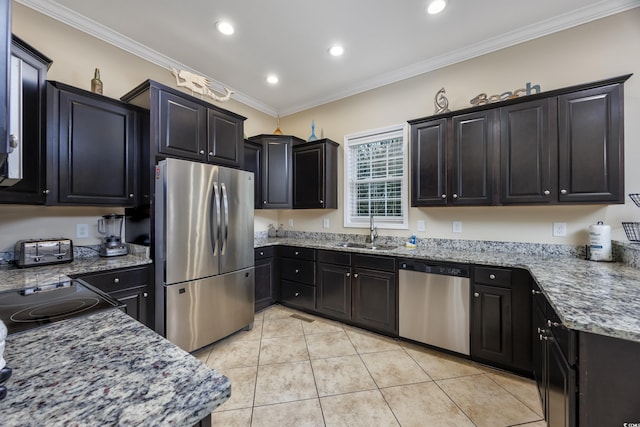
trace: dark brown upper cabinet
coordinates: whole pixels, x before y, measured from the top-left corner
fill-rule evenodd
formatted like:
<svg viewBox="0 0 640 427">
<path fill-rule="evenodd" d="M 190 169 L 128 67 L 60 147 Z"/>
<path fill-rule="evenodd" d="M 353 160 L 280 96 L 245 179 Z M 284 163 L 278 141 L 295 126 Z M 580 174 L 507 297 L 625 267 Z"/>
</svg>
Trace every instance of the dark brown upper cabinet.
<svg viewBox="0 0 640 427">
<path fill-rule="evenodd" d="M 425 121 L 420 123 L 413 123 L 411 128 L 412 195 L 411 202 L 412 206 L 477 205 L 487 205 L 493 202 L 493 152 L 495 144 L 495 111 L 487 110 L 462 115 Z"/>
<path fill-rule="evenodd" d="M 411 198 L 412 206 L 531 204 L 575 204 L 586 203 L 601 204 L 624 203 L 623 84 L 631 75 L 614 78 L 467 109 L 409 121 L 411 128 Z"/>
<path fill-rule="evenodd" d="M 12 35 L 11 56 L 12 66 L 16 71 L 12 78 L 11 103 L 12 107 L 11 115 L 16 115 L 22 125 L 16 130 L 11 129 L 10 133 L 17 135 L 17 143 L 22 153 L 22 179 L 9 186 L 0 185 L 0 203 L 29 204 L 45 204 L 46 175 L 45 110 L 46 75 L 52 61 L 17 37 Z"/>
<path fill-rule="evenodd" d="M 254 173 L 254 209 L 262 209 L 262 144 L 246 140 L 244 140 L 244 157 L 243 170 L 249 171 Z"/>
<path fill-rule="evenodd" d="M 244 117 L 173 88 L 151 80 L 147 80 L 120 98 L 124 102 L 136 105 L 149 111 L 150 117 L 149 123 L 150 127 L 149 137 L 152 148 L 150 154 L 155 163 L 156 158 L 173 157 L 239 168 L 244 164 Z"/>
<path fill-rule="evenodd" d="M 294 146 L 292 151 L 293 159 L 293 209 L 310 209 L 314 208 L 337 209 L 337 159 L 338 143 L 328 139 L 323 139 Z"/>
<path fill-rule="evenodd" d="M 47 87 L 47 153 L 48 157 L 46 203 L 53 205 L 116 206 L 133 207 L 136 202 L 136 151 L 138 144 L 138 124 L 136 108 L 116 100 L 57 82 L 48 82 Z"/>
</svg>

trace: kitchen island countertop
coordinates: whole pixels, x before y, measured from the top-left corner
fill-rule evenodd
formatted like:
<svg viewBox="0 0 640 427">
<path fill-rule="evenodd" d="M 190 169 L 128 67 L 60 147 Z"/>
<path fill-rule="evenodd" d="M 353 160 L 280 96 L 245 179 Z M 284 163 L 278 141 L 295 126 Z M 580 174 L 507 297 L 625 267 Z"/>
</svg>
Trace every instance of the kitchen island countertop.
<svg viewBox="0 0 640 427">
<path fill-rule="evenodd" d="M 513 268 L 522 268 L 530 272 L 566 327 L 575 330 L 640 342 L 640 269 L 622 263 L 596 262 L 558 254 L 543 256 L 512 251 L 475 250 L 428 247 L 407 248 L 403 245 L 387 250 L 376 250 L 338 247 L 335 239 L 261 238 L 254 241 L 255 247 L 278 245 L 286 245 L 338 251 L 345 251 L 376 255 L 394 256 L 400 258 L 413 258 Z"/>
<path fill-rule="evenodd" d="M 8 366 L 13 369 L 13 376 L 5 383 L 9 394 L 0 403 L 0 424 L 25 426 L 92 425 L 108 426 L 161 425 L 191 426 L 208 416 L 217 407 L 230 397 L 231 385 L 229 379 L 204 365 L 198 360 L 117 309 L 110 309 L 87 316 L 79 317 L 8 336 L 6 341 L 5 358 Z"/>
</svg>

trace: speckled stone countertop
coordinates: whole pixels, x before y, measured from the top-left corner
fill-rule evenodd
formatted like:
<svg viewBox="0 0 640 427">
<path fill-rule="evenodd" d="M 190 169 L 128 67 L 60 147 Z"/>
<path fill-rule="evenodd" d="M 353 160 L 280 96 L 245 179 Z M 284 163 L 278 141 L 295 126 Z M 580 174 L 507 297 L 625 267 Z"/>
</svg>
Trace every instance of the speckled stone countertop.
<svg viewBox="0 0 640 427">
<path fill-rule="evenodd" d="M 158 426 L 162 425 L 191 426 L 207 416 L 230 397 L 231 383 L 228 379 L 117 309 L 109 309 L 84 317 L 79 317 L 9 336 L 6 341 L 5 357 L 7 365 L 13 369 L 13 376 L 5 383 L 9 394 L 0 403 L 0 425 L 41 426 L 77 425 L 82 426 Z"/>
<path fill-rule="evenodd" d="M 66 281 L 69 280 L 69 276 L 86 273 L 138 266 L 151 263 L 153 261 L 143 252 L 135 252 L 128 255 L 113 257 L 99 257 L 95 253 L 91 256 L 75 257 L 72 263 L 55 264 L 46 266 L 20 268 L 4 266 L 0 268 L 0 292 L 8 290 L 17 289 Z"/>
<path fill-rule="evenodd" d="M 566 327 L 579 331 L 593 333 L 640 342 L 640 269 L 621 263 L 595 262 L 578 258 L 578 254 L 557 245 L 537 245 L 494 242 L 472 243 L 465 247 L 463 243 L 452 241 L 419 242 L 417 249 L 404 248 L 404 243 L 395 241 L 401 245 L 392 250 L 373 250 L 336 247 L 337 240 L 319 235 L 305 238 L 255 238 L 255 246 L 286 245 L 391 256 L 494 266 L 526 269 L 530 272 Z M 381 240 L 381 244 L 394 243 Z"/>
</svg>

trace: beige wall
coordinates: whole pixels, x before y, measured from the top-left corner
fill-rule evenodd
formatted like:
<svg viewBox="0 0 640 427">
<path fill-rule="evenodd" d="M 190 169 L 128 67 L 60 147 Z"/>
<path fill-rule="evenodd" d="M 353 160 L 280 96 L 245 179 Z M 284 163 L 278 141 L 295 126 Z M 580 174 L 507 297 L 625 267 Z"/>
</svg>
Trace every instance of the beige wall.
<svg viewBox="0 0 640 427">
<path fill-rule="evenodd" d="M 451 110 L 469 107 L 469 100 L 480 93 L 497 94 L 523 87 L 528 82 L 539 85 L 545 91 L 603 79 L 629 73 L 636 73 L 625 83 L 625 141 L 626 193 L 640 192 L 640 81 L 640 7 L 636 9 L 480 57 L 283 118 L 280 125 L 283 132 L 307 138 L 311 131 L 311 121 L 315 119 L 316 135 L 330 138 L 343 145 L 344 135 L 395 124 L 433 114 L 435 93 L 444 86 Z M 432 237 L 551 243 L 588 244 L 588 226 L 601 219 L 612 226 L 614 238 L 626 240 L 620 222 L 624 220 L 640 220 L 640 210 L 629 199 L 626 205 L 599 206 L 469 207 L 413 208 L 409 212 L 410 230 L 385 232 L 394 235 L 407 236 L 415 232 L 418 237 Z M 365 233 L 363 229 L 343 229 L 342 208 L 335 211 L 325 212 L 320 210 L 308 212 L 291 211 L 281 212 L 279 222 L 285 222 L 290 218 L 294 220 L 294 229 L 322 230 L 322 218 L 329 217 L 332 232 Z M 552 222 L 567 222 L 569 235 L 565 238 L 552 237 Z M 452 234 L 452 220 L 463 221 L 463 234 Z M 426 233 L 417 233 L 416 220 L 426 220 Z M 341 146 L 339 166 L 341 183 L 343 167 Z M 343 191 L 341 187 L 339 201 L 342 206 Z"/>
<path fill-rule="evenodd" d="M 434 113 L 433 98 L 438 89 L 445 86 L 451 109 L 467 108 L 469 99 L 482 92 L 492 94 L 520 88 L 527 82 L 541 85 L 544 91 L 630 73 L 640 73 L 640 57 L 637 53 L 640 45 L 640 7 L 630 11 L 419 76 L 283 118 L 279 124 L 283 132 L 306 139 L 310 133 L 311 120 L 315 120 L 317 136 L 331 138 L 342 145 L 344 135 L 399 123 Z M 588 243 L 587 226 L 600 219 L 613 226 L 614 238 L 625 239 L 619 222 L 623 220 L 640 220 L 640 210 L 630 202 L 625 205 L 602 206 L 427 208 L 412 208 L 409 214 L 410 230 L 380 233 L 403 236 L 415 233 L 420 237 L 435 237 L 582 244 Z M 13 2 L 13 32 L 52 59 L 54 63 L 48 74 L 49 78 L 88 90 L 95 66 L 100 68 L 106 96 L 117 98 L 148 78 L 172 85 L 172 78 L 168 71 Z M 0 206 L 0 251 L 10 249 L 20 238 L 64 236 L 75 238 L 75 223 L 95 224 L 98 217 L 113 209 Z M 268 224 L 283 224 L 287 229 L 354 233 L 363 234 L 365 229 L 343 229 L 342 207 L 338 210 L 282 211 L 256 211 L 256 231 L 266 230 Z M 640 92 L 640 76 L 636 75 L 626 82 L 625 88 L 626 192 L 640 192 Z M 233 100 L 220 106 L 247 117 L 245 132 L 249 136 L 273 131 L 275 119 Z M 551 237 L 551 222 L 567 222 L 568 238 Z M 463 234 L 451 234 L 451 220 L 463 221 Z M 426 220 L 426 233 L 417 233 L 416 220 Z M 92 244 L 98 242 L 97 235 L 93 238 L 75 244 Z M 329 218 L 330 229 L 322 229 L 322 218 Z M 340 182 L 342 182 L 342 150 L 340 150 Z M 343 194 L 340 187 L 338 203 L 341 207 Z M 294 225 L 288 226 L 290 218 Z"/>
</svg>

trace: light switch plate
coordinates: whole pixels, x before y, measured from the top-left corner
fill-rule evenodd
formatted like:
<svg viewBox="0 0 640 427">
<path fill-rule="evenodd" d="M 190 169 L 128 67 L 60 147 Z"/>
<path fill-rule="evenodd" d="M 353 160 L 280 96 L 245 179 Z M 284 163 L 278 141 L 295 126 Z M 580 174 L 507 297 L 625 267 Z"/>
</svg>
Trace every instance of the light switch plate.
<svg viewBox="0 0 640 427">
<path fill-rule="evenodd" d="M 553 236 L 556 237 L 563 237 L 567 236 L 567 223 L 557 222 L 553 224 Z"/>
<path fill-rule="evenodd" d="M 329 218 L 323 218 L 323 228 L 327 229 L 328 227 L 329 229 L 330 223 Z"/>
<path fill-rule="evenodd" d="M 452 224 L 452 232 L 455 233 L 462 233 L 462 222 L 460 221 L 453 221 Z"/>
<path fill-rule="evenodd" d="M 426 229 L 426 224 L 424 220 L 418 220 L 417 223 L 417 231 L 422 232 L 424 232 Z"/>
<path fill-rule="evenodd" d="M 88 238 L 89 236 L 89 229 L 88 224 L 77 224 L 76 227 L 76 237 L 79 238 Z"/>
<path fill-rule="evenodd" d="M 294 221 L 293 219 L 289 219 L 288 221 L 288 225 L 289 227 L 293 227 L 294 225 Z"/>
</svg>

